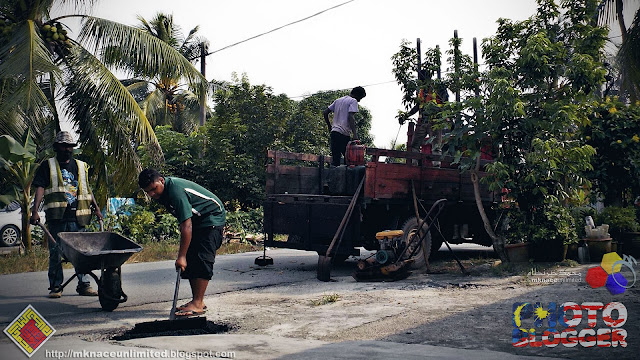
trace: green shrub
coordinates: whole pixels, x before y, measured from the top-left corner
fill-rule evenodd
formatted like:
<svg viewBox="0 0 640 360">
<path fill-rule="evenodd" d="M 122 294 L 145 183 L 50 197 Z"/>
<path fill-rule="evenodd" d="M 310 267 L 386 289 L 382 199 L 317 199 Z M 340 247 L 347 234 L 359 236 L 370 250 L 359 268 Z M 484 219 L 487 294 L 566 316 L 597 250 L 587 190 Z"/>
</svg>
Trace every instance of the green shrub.
<svg viewBox="0 0 640 360">
<path fill-rule="evenodd" d="M 256 209 L 250 209 L 246 211 L 239 210 L 233 211 L 228 211 L 226 221 L 227 230 L 233 232 L 245 234 L 259 234 L 263 232 L 263 208 L 261 207 Z"/>
<path fill-rule="evenodd" d="M 156 220 L 155 225 L 153 231 L 154 239 L 157 241 L 166 241 L 179 240 L 180 238 L 179 225 L 176 218 L 172 215 L 167 213 L 163 213 L 159 214 L 156 214 Z"/>
<path fill-rule="evenodd" d="M 525 213 L 515 208 L 509 210 L 506 216 L 508 217 L 506 229 L 503 229 L 507 245 L 525 242 L 531 242 L 542 245 L 559 242 L 563 244 L 570 244 L 578 242 L 578 235 L 576 231 L 576 221 L 567 208 L 556 205 L 546 205 L 542 211 L 535 213 L 535 217 L 531 220 L 527 221 L 525 217 Z"/>
<path fill-rule="evenodd" d="M 631 207 L 622 207 L 610 206 L 605 208 L 597 217 L 597 224 L 609 224 L 609 232 L 614 236 L 619 235 L 625 232 L 636 232 L 640 227 L 637 220 L 635 209 Z"/>
<path fill-rule="evenodd" d="M 119 233 L 133 241 L 140 244 L 161 241 L 179 241 L 179 230 L 176 218 L 170 214 L 158 211 L 154 213 L 149 207 L 136 204 L 122 206 L 116 214 L 107 214 L 104 219 L 104 230 Z M 96 220 L 88 227 L 88 231 L 99 231 L 99 226 Z"/>
</svg>

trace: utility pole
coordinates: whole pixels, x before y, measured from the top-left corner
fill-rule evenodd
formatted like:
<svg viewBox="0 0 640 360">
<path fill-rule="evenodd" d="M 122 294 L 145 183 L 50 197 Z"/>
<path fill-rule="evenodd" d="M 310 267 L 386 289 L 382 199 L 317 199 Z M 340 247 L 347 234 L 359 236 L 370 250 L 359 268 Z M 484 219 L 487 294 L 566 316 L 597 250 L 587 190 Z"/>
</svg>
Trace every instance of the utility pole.
<svg viewBox="0 0 640 360">
<path fill-rule="evenodd" d="M 478 57 L 477 40 L 475 36 L 473 39 L 473 55 L 474 69 L 477 74 L 478 70 Z M 475 88 L 475 96 L 479 98 L 479 90 L 480 92 L 479 86 L 479 82 L 477 82 Z"/>
<path fill-rule="evenodd" d="M 459 80 L 460 72 L 460 66 L 461 60 L 459 54 L 458 34 L 457 30 L 454 30 L 454 69 L 456 76 L 455 75 L 456 82 L 455 87 L 456 85 L 456 103 L 460 103 L 460 78 Z"/>
<path fill-rule="evenodd" d="M 205 84 L 201 90 L 200 101 L 200 126 L 204 126 L 205 122 L 206 112 L 206 84 Z M 201 73 L 205 79 L 206 83 L 206 54 L 205 44 L 201 42 L 200 47 L 201 52 L 200 56 L 201 68 Z"/>
</svg>

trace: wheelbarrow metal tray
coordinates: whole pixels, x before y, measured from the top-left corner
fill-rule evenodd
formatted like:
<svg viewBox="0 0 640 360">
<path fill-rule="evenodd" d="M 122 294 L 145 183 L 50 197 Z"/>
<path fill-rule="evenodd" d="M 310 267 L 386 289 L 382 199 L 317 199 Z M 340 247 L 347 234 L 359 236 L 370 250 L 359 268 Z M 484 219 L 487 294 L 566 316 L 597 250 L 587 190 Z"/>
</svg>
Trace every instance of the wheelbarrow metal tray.
<svg viewBox="0 0 640 360">
<path fill-rule="evenodd" d="M 112 267 L 119 267 L 132 255 L 142 250 L 142 247 L 125 237 L 119 234 L 110 232 L 60 232 L 59 236 L 65 257 L 71 262 L 78 273 L 87 273 L 93 270 Z"/>
</svg>

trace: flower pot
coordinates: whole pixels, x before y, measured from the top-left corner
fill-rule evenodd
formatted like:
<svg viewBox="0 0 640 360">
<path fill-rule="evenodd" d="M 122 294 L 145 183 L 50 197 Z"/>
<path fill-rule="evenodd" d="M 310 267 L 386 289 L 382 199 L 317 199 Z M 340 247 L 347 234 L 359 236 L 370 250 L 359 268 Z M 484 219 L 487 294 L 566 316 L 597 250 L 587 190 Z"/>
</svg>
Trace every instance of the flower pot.
<svg viewBox="0 0 640 360">
<path fill-rule="evenodd" d="M 567 248 L 565 256 L 565 258 L 563 259 L 567 260 L 568 259 L 577 261 L 578 259 L 578 245 L 577 243 L 573 243 L 568 245 L 563 245 Z"/>
<path fill-rule="evenodd" d="M 529 262 L 529 243 L 519 243 L 517 244 L 506 244 L 505 249 L 510 262 Z"/>
<path fill-rule="evenodd" d="M 594 239 L 587 239 L 589 238 L 583 240 L 588 244 L 591 262 L 601 262 L 603 255 L 612 252 L 612 238 Z"/>
</svg>

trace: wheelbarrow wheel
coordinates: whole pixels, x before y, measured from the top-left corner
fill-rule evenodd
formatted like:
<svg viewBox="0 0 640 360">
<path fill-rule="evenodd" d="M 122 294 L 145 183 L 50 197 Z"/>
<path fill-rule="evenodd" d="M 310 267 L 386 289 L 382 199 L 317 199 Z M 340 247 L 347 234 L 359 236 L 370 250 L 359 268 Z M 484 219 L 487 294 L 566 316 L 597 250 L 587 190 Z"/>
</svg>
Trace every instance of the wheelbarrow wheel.
<svg viewBox="0 0 640 360">
<path fill-rule="evenodd" d="M 100 304 L 103 310 L 110 312 L 117 308 L 121 301 L 120 298 L 122 294 L 121 281 L 120 275 L 116 268 L 107 268 L 102 275 L 101 284 L 98 291 Z"/>
<path fill-rule="evenodd" d="M 112 299 L 105 296 L 104 291 L 100 288 L 98 292 L 99 296 L 99 301 L 103 310 L 106 311 L 110 312 L 116 309 L 118 306 L 120 302 L 112 300 Z"/>
</svg>

